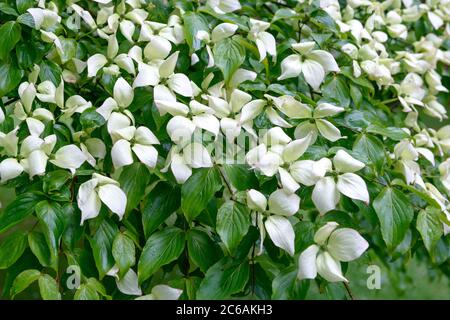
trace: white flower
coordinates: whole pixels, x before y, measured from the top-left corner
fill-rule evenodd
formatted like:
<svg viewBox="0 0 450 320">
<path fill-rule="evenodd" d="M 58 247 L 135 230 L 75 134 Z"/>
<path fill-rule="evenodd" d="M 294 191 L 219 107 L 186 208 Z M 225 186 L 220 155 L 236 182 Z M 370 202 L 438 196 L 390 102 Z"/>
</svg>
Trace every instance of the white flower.
<svg viewBox="0 0 450 320">
<path fill-rule="evenodd" d="M 177 182 L 181 184 L 185 182 L 192 174 L 192 168 L 199 168 L 212 167 L 213 163 L 210 155 L 208 151 L 202 144 L 197 142 L 193 142 L 183 147 L 182 146 L 174 145 L 171 149 L 167 158 L 165 167 L 160 171 L 167 172 L 170 167 L 173 174 Z"/>
<path fill-rule="evenodd" d="M 334 169 L 337 174 L 337 184 L 332 176 L 325 176 L 327 171 L 332 171 L 332 165 L 330 160 L 326 159 L 321 159 L 321 165 L 313 167 L 312 175 L 322 174 L 322 177 L 315 182 L 315 186 L 313 190 L 312 197 L 313 202 L 318 210 L 322 215 L 331 210 L 334 210 L 340 198 L 340 193 L 350 198 L 363 201 L 367 204 L 369 203 L 369 195 L 366 184 L 363 179 L 354 173 L 362 169 L 366 165 L 355 159 L 343 150 L 339 150 L 333 159 Z M 299 175 L 293 174 L 295 179 Z"/>
<path fill-rule="evenodd" d="M 284 59 L 281 63 L 281 67 L 282 73 L 278 79 L 279 80 L 296 77 L 302 73 L 306 81 L 314 90 L 318 90 L 325 77 L 326 72 L 338 72 L 340 70 L 333 56 L 329 53 L 323 50 L 313 50 L 316 42 L 304 42 L 291 45 L 298 54 L 293 54 Z"/>
<path fill-rule="evenodd" d="M 31 179 L 32 178 L 37 175 L 40 176 L 44 175 L 46 171 L 47 162 L 52 151 L 55 145 L 57 140 L 56 135 L 52 135 L 48 136 L 43 139 L 39 137 L 34 135 L 30 135 L 22 141 L 20 155 L 22 158 L 20 164 L 29 175 Z"/>
<path fill-rule="evenodd" d="M 349 228 L 341 228 L 337 229 L 338 225 L 336 222 L 329 222 L 316 232 L 314 239 L 315 244 L 311 245 L 300 254 L 298 262 L 299 270 L 297 275 L 298 279 L 314 279 L 318 274 L 326 280 L 330 282 L 349 282 L 342 273 L 340 262 L 347 262 L 352 261 L 360 257 L 368 249 L 368 242 L 356 231 Z"/>
<path fill-rule="evenodd" d="M 260 232 L 260 255 L 262 252 L 263 243 L 266 232 L 276 246 L 286 251 L 292 256 L 295 254 L 295 234 L 292 225 L 287 217 L 291 216 L 298 212 L 300 204 L 300 198 L 295 194 L 283 189 L 277 190 L 271 194 L 268 201 L 262 193 L 256 190 L 252 189 L 247 191 L 247 204 L 251 210 L 259 212 L 257 224 Z M 262 215 L 268 216 L 265 219 Z M 266 208 L 268 203 L 268 209 Z"/>
<path fill-rule="evenodd" d="M 334 142 L 342 138 L 340 130 L 330 122 L 323 118 L 334 116 L 344 111 L 344 108 L 335 106 L 329 103 L 319 103 L 316 108 L 312 110 L 309 106 L 303 104 L 302 109 L 304 110 L 302 115 L 297 118 L 308 119 L 310 120 L 302 122 L 296 127 L 294 134 L 297 139 L 307 137 L 305 136 L 311 135 L 310 145 L 314 144 L 317 139 L 318 134 L 319 134 L 328 140 Z"/>
<path fill-rule="evenodd" d="M 272 56 L 276 56 L 276 42 L 274 36 L 270 33 L 266 31 L 270 26 L 269 22 L 262 21 L 250 18 L 250 30 L 248 35 L 249 39 L 255 42 L 257 46 L 259 53 L 260 57 L 260 61 L 264 60 L 267 54 Z"/>
<path fill-rule="evenodd" d="M 81 226 L 85 220 L 97 217 L 100 211 L 102 202 L 114 213 L 118 215 L 121 220 L 124 214 L 127 202 L 127 197 L 120 187 L 118 182 L 110 178 L 94 173 L 91 180 L 89 180 L 80 185 L 78 192 L 77 200 L 78 206 L 81 211 Z"/>
<path fill-rule="evenodd" d="M 87 159 L 86 155 L 80 149 L 80 148 L 72 144 L 73 145 L 68 145 L 61 148 L 55 153 L 54 158 L 50 162 L 57 166 L 61 168 L 68 169 L 74 174 L 76 169 L 78 169 Z"/>
<path fill-rule="evenodd" d="M 217 14 L 223 14 L 232 12 L 241 9 L 240 1 L 238 0 L 207 0 L 207 5 L 213 9 Z"/>
<path fill-rule="evenodd" d="M 4 183 L 19 176 L 24 170 L 23 168 L 15 158 L 7 158 L 0 162 L 0 183 Z"/>
<path fill-rule="evenodd" d="M 157 285 L 152 288 L 152 289 L 150 294 L 146 295 L 136 298 L 136 300 L 178 300 L 181 295 L 183 291 L 179 289 L 173 288 L 166 285 Z"/>
<path fill-rule="evenodd" d="M 159 141 L 153 133 L 148 128 L 141 126 L 140 128 L 134 129 L 130 140 L 126 136 L 122 139 L 116 141 L 111 150 L 111 155 L 114 167 L 117 169 L 123 166 L 129 165 L 134 162 L 132 152 L 137 156 L 139 160 L 150 168 L 154 168 L 157 162 L 158 154 L 156 148 L 152 146 L 159 143 Z"/>
<path fill-rule="evenodd" d="M 87 65 L 88 77 L 92 77 L 96 76 L 99 70 L 103 68 L 103 70 L 105 73 L 117 76 L 118 72 L 114 72 L 115 68 L 115 65 L 131 74 L 135 75 L 135 70 L 133 62 L 131 57 L 127 54 L 121 54 L 117 55 L 119 47 L 116 36 L 115 34 L 108 37 L 107 57 L 99 53 L 92 56 L 87 60 Z M 108 67 L 104 66 L 108 64 L 108 60 L 115 63 Z"/>
</svg>

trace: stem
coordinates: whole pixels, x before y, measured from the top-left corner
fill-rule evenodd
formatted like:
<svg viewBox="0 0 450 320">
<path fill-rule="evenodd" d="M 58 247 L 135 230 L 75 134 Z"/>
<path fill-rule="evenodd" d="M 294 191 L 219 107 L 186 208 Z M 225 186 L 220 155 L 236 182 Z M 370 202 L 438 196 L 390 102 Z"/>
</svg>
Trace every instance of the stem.
<svg viewBox="0 0 450 320">
<path fill-rule="evenodd" d="M 343 282 L 345 288 L 351 300 L 356 300 L 354 296 L 351 291 L 350 287 L 349 286 L 346 282 Z"/>
<path fill-rule="evenodd" d="M 231 195 L 231 198 L 234 200 L 236 200 L 235 192 L 233 190 L 225 175 L 224 171 L 223 173 L 223 168 L 220 166 L 218 166 L 220 174 Z"/>
</svg>

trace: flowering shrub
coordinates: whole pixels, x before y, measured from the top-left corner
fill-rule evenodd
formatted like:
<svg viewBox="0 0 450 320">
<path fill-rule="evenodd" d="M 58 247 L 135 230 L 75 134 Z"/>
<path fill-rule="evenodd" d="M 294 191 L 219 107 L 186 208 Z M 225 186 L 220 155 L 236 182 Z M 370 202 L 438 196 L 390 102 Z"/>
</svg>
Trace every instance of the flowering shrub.
<svg viewBox="0 0 450 320">
<path fill-rule="evenodd" d="M 16 197 L 0 213 L 0 269 L 4 269 L 3 297 L 14 298 L 36 281 L 42 299 L 224 299 L 234 297 L 285 299 L 304 299 L 314 285 L 324 291 L 349 288 L 348 264 L 359 258 L 368 265 L 375 261 L 389 265 L 393 273 L 402 273 L 411 255 L 450 276 L 449 242 L 450 146 L 450 125 L 444 126 L 449 103 L 450 25 L 450 0 L 383 0 L 276 0 L 208 0 L 204 1 L 168 0 L 7 0 L 0 3 L 0 175 L 2 190 L 13 189 Z"/>
</svg>

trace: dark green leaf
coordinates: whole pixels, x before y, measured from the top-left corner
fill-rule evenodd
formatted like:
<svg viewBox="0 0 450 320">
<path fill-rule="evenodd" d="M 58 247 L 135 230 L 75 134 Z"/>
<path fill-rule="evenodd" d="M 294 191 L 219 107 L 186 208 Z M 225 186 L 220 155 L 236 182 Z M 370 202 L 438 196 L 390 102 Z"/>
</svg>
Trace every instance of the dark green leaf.
<svg viewBox="0 0 450 320">
<path fill-rule="evenodd" d="M 147 196 L 147 203 L 142 212 L 142 221 L 146 238 L 152 233 L 174 212 L 180 207 L 180 190 L 178 187 L 174 187 L 169 184 L 164 182 L 159 182 L 156 186 Z"/>
<path fill-rule="evenodd" d="M 8 268 L 16 262 L 22 255 L 27 246 L 27 235 L 21 232 L 16 232 L 9 235 L 5 238 L 1 240 L 0 245 L 0 269 L 4 269 Z"/>
<path fill-rule="evenodd" d="M 38 202 L 42 200 L 41 196 L 31 193 L 25 193 L 20 195 L 11 203 L 8 206 L 3 213 L 0 214 L 0 234 L 23 220 L 34 212 L 35 207 Z"/>
<path fill-rule="evenodd" d="M 55 63 L 49 60 L 45 60 L 40 64 L 40 68 L 39 77 L 42 82 L 48 80 L 52 82 L 56 87 L 58 87 L 61 81 L 62 73 L 61 68 Z"/>
<path fill-rule="evenodd" d="M 41 274 L 38 270 L 30 269 L 32 270 L 26 270 L 20 273 L 15 279 L 11 288 L 11 295 L 14 299 L 14 296 L 18 294 L 30 286 L 34 281 L 38 280 Z"/>
<path fill-rule="evenodd" d="M 381 141 L 375 137 L 370 135 L 362 134 L 355 140 L 353 147 L 353 151 L 354 151 L 362 155 L 364 155 L 365 159 L 361 159 L 364 163 L 371 164 L 374 166 L 377 172 L 380 172 L 385 162 L 385 154 L 384 147 Z"/>
<path fill-rule="evenodd" d="M 368 132 L 381 135 L 389 138 L 396 141 L 399 141 L 403 139 L 408 137 L 408 134 L 400 128 L 394 127 L 382 127 L 378 125 L 374 124 L 372 124 L 367 128 L 367 132 Z"/>
<path fill-rule="evenodd" d="M 103 117 L 103 116 L 98 113 L 95 108 L 90 108 L 83 111 L 83 112 L 80 117 L 80 122 L 84 130 L 89 129 L 94 129 L 98 127 L 100 127 L 104 125 L 106 121 Z"/>
<path fill-rule="evenodd" d="M 250 225 L 250 213 L 247 207 L 239 203 L 231 201 L 228 201 L 222 205 L 218 212 L 217 219 L 217 232 L 224 243 L 228 251 L 232 252 L 238 245 L 247 232 Z"/>
<path fill-rule="evenodd" d="M 443 229 L 442 222 L 440 218 L 441 210 L 436 208 L 428 207 L 424 210 L 420 211 L 417 217 L 416 228 L 420 233 L 425 246 L 427 250 L 431 253 L 432 251 L 443 234 Z"/>
<path fill-rule="evenodd" d="M 413 209 L 410 202 L 402 192 L 386 186 L 373 202 L 373 207 L 379 219 L 383 238 L 389 249 L 394 249 L 404 238 L 414 215 Z"/>
<path fill-rule="evenodd" d="M 307 293 L 309 288 L 310 281 L 308 280 L 301 281 L 297 279 L 298 270 L 294 265 L 281 272 L 276 276 L 272 283 L 272 299 L 281 300 L 286 300 L 305 299 Z"/>
<path fill-rule="evenodd" d="M 250 270 L 248 260 L 240 264 L 233 263 L 232 259 L 228 257 L 224 257 L 210 268 L 207 272 L 197 292 L 197 299 L 202 300 L 221 300 L 229 298 L 231 295 L 242 291 L 247 283 L 249 278 L 249 274 Z"/>
<path fill-rule="evenodd" d="M 223 167 L 227 177 L 229 178 L 231 183 L 237 190 L 241 191 L 258 187 L 258 181 L 254 173 L 248 166 L 236 164 L 237 165 L 224 165 Z"/>
<path fill-rule="evenodd" d="M 44 226 L 45 233 L 48 244 L 51 251 L 52 256 L 52 260 L 58 258 L 58 253 L 60 240 L 65 227 L 63 217 L 63 212 L 61 206 L 57 203 L 50 203 L 45 200 L 40 202 L 36 206 L 36 214 L 39 219 Z"/>
<path fill-rule="evenodd" d="M 93 237 L 89 239 L 90 243 L 92 249 L 95 262 L 101 280 L 106 274 L 114 265 L 114 259 L 112 253 L 112 248 L 113 242 L 118 232 L 119 232 L 117 226 L 113 223 L 107 220 L 104 220 L 99 227 Z"/>
<path fill-rule="evenodd" d="M 347 84 L 343 78 L 338 76 L 333 76 L 326 82 L 322 85 L 322 89 L 323 97 L 329 100 L 334 101 L 341 107 L 347 108 L 350 104 L 351 100 L 350 99 L 350 95 L 349 88 Z"/>
<path fill-rule="evenodd" d="M 16 7 L 19 13 L 22 14 L 28 9 L 34 6 L 34 1 L 32 0 L 16 0 Z"/>
<path fill-rule="evenodd" d="M 121 233 L 118 233 L 113 243 L 112 250 L 112 254 L 114 258 L 119 269 L 119 277 L 122 278 L 126 274 L 130 267 L 132 267 L 135 263 L 135 246 L 133 241 L 128 237 Z"/>
<path fill-rule="evenodd" d="M 45 236 L 43 233 L 34 231 L 28 234 L 28 243 L 30 248 L 33 253 L 37 258 L 40 264 L 45 267 L 51 267 L 56 268 L 54 262 L 56 261 L 52 261 L 52 258 L 49 246 Z"/>
<path fill-rule="evenodd" d="M 0 50 L 0 60 L 4 60 L 8 57 L 11 50 L 13 50 L 16 44 L 21 38 L 21 29 L 20 24 L 13 21 L 10 21 L 0 26 L 0 37 L 1 41 Z"/>
<path fill-rule="evenodd" d="M 71 175 L 69 171 L 65 170 L 56 170 L 50 172 L 46 174 L 43 180 L 43 188 L 44 192 L 49 193 L 60 191 L 63 186 L 65 186 L 67 182 L 71 177 Z"/>
<path fill-rule="evenodd" d="M 124 167 L 118 181 L 119 181 L 121 189 L 126 193 L 127 197 L 127 212 L 128 212 L 138 207 L 138 205 L 142 198 L 145 193 L 145 189 L 149 180 L 150 174 L 146 166 L 140 162 L 136 162 L 128 166 Z"/>
<path fill-rule="evenodd" d="M 161 231 L 154 233 L 147 241 L 140 258 L 138 265 L 138 274 L 140 283 L 144 281 L 154 274 L 159 268 L 177 259 L 184 250 L 185 238 L 185 234 L 181 229 L 173 227 L 169 227 Z"/>
<path fill-rule="evenodd" d="M 0 63 L 0 98 L 4 96 L 18 86 L 22 78 L 24 71 L 19 69 L 13 64 L 4 63 Z"/>
<path fill-rule="evenodd" d="M 187 234 L 187 244 L 188 248 L 189 256 L 195 264 L 199 266 L 200 270 L 207 272 L 208 268 L 220 259 L 221 252 L 220 248 L 210 237 L 207 233 L 198 229 L 190 229 Z"/>
<path fill-rule="evenodd" d="M 181 191 L 182 200 L 181 201 L 181 206 L 186 218 L 190 221 L 200 214 L 202 210 L 204 210 L 209 202 L 216 192 L 220 190 L 222 186 L 220 175 L 216 168 L 202 168 L 195 172 L 183 185 Z"/>
</svg>

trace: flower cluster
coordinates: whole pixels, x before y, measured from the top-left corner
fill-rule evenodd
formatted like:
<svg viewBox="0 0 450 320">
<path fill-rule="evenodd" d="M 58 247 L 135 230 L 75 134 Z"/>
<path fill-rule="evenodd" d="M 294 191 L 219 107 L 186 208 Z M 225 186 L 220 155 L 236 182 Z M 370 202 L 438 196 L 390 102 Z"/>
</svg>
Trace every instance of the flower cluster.
<svg viewBox="0 0 450 320">
<path fill-rule="evenodd" d="M 17 198 L 2 215 L 24 209 L 20 195 L 28 195 L 29 214 L 35 211 L 51 255 L 47 260 L 38 253 L 32 236 L 29 245 L 43 266 L 55 267 L 59 250 L 65 251 L 69 262 L 80 265 L 85 281 L 75 294 L 77 298 L 108 296 L 87 277 L 77 250 L 90 243 L 99 277 L 114 276 L 120 293 L 152 299 L 177 298 L 182 294 L 187 298 L 211 298 L 210 272 L 228 266 L 230 257 L 244 256 L 235 268 L 241 272 L 262 255 L 275 260 L 274 246 L 288 253 L 280 274 L 294 265 L 298 280 L 315 279 L 317 275 L 329 282 L 347 282 L 339 263 L 357 260 L 371 244 L 387 254 L 418 240 L 415 228 L 432 260 L 437 262 L 437 243 L 449 247 L 444 237 L 450 230 L 450 125 L 440 125 L 447 118 L 450 53 L 450 1 L 362 0 L 343 1 L 329 0 L 268 1 L 257 5 L 252 1 L 225 0 L 187 1 L 105 0 L 78 0 L 63 6 L 56 1 L 38 1 L 28 7 L 18 7 L 4 13 L 10 21 L 0 27 L 0 38 L 9 32 L 7 45 L 0 49 L 0 120 L 0 183 L 16 190 Z M 149 288 L 148 278 L 165 281 L 156 271 L 179 258 L 184 250 L 190 255 L 169 275 L 185 274 L 185 280 Z M 258 252 L 235 253 L 244 250 L 239 244 L 254 229 L 258 230 Z M 3 218 L 0 213 L 0 233 L 23 219 Z M 249 280 L 242 284 L 231 283 L 225 297 L 242 291 Z M 188 279 L 197 267 L 204 278 L 200 286 Z M 307 223 L 317 232 L 310 240 L 303 232 Z M 210 253 L 197 252 L 200 245 Z M 212 297 L 224 298 L 216 292 Z"/>
</svg>

